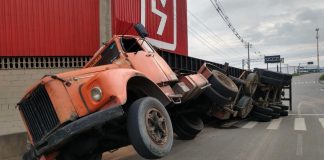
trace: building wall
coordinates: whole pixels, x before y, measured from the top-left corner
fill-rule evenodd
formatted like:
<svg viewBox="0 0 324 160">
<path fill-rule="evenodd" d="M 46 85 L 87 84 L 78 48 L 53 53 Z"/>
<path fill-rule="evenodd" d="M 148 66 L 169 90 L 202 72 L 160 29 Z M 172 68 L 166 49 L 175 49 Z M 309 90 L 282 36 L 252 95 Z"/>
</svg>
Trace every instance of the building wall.
<svg viewBox="0 0 324 160">
<path fill-rule="evenodd" d="M 88 56 L 93 54 L 98 49 L 99 45 L 99 0 L 0 0 L 0 36 L 0 56 Z"/>
<path fill-rule="evenodd" d="M 154 8 L 152 4 L 152 0 L 111 0 L 112 34 L 136 34 L 135 30 L 131 28 L 133 24 L 141 23 L 145 26 L 149 33 L 149 38 L 147 38 L 152 44 L 156 46 L 169 52 L 186 56 L 188 55 L 188 51 L 187 10 L 187 0 L 172 0 L 164 1 L 166 6 L 163 6 L 162 0 L 156 0 L 156 6 L 155 8 L 161 15 L 155 13 Z M 162 25 L 162 14 L 166 18 L 165 25 Z M 164 30 L 160 33 L 158 32 L 159 28 Z"/>
<path fill-rule="evenodd" d="M 30 86 L 46 74 L 53 74 L 66 71 L 73 70 L 72 68 L 61 68 L 59 69 L 30 69 L 8 70 L 0 70 L 0 136 L 3 135 L 15 133 L 20 132 L 24 132 L 25 130 L 18 111 L 16 108 L 16 105 L 22 97 L 29 86 Z"/>
</svg>

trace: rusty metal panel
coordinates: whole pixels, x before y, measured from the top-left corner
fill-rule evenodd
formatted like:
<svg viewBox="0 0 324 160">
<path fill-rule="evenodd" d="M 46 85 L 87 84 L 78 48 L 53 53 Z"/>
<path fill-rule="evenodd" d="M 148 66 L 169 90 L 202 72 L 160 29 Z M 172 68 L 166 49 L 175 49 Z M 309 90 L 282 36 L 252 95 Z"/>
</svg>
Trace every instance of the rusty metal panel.
<svg viewBox="0 0 324 160">
<path fill-rule="evenodd" d="M 154 45 L 160 48 L 169 52 L 175 53 L 187 56 L 188 54 L 188 47 L 187 24 L 187 0 L 167 0 L 169 1 L 161 0 L 112 0 L 112 34 L 136 34 L 134 30 L 131 27 L 133 24 L 141 22 L 147 29 L 150 34 L 148 40 Z"/>
<path fill-rule="evenodd" d="M 88 56 L 93 54 L 99 47 L 99 0 L 0 0 L 0 36 L 0 56 Z"/>
</svg>

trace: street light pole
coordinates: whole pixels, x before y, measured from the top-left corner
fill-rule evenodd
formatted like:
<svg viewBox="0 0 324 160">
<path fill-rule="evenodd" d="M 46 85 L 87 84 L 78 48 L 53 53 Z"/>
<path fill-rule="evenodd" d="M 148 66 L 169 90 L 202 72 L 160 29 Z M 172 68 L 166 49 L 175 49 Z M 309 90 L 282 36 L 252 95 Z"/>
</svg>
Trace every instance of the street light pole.
<svg viewBox="0 0 324 160">
<path fill-rule="evenodd" d="M 319 32 L 319 28 L 317 28 L 314 30 L 318 33 L 316 33 L 317 45 L 317 68 L 318 72 L 320 72 L 319 59 L 319 46 L 318 41 L 319 37 L 318 32 Z"/>
</svg>

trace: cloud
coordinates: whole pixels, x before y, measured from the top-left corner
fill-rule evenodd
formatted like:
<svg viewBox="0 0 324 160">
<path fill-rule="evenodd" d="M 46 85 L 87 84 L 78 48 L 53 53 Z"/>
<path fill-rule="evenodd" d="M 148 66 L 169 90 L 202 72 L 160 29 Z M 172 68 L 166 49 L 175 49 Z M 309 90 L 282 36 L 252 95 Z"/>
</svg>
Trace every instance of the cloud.
<svg viewBox="0 0 324 160">
<path fill-rule="evenodd" d="M 220 1 L 231 21 L 241 36 L 246 40 L 250 42 L 254 45 L 252 52 L 256 51 L 260 51 L 264 54 L 268 55 L 273 54 L 280 54 L 284 57 L 295 57 L 298 59 L 297 55 L 300 57 L 306 57 L 316 52 L 315 28 L 320 27 L 320 40 L 320 49 L 324 49 L 321 44 L 324 44 L 324 1 L 312 0 L 262 0 L 233 0 L 229 1 L 221 0 Z M 231 32 L 225 24 L 212 6 L 209 0 L 201 0 L 199 1 L 189 0 L 188 3 L 189 10 L 202 19 L 206 25 L 210 27 L 212 32 L 221 37 L 228 45 L 215 45 L 215 47 L 228 53 L 231 59 L 222 58 L 221 60 L 233 61 L 237 62 L 246 57 L 246 50 L 243 46 Z M 189 50 L 198 51 L 205 47 L 202 45 L 194 45 L 198 43 L 189 39 Z M 204 55 L 211 54 L 207 58 L 216 59 L 220 59 L 209 50 L 204 50 Z M 193 23 L 194 19 L 189 16 L 189 24 L 199 31 L 201 26 Z M 190 55 L 200 58 L 198 53 L 190 53 Z M 252 54 L 252 58 L 258 57 L 257 54 Z M 237 52 L 232 54 L 233 49 Z M 295 60 L 291 63 L 296 63 Z"/>
</svg>

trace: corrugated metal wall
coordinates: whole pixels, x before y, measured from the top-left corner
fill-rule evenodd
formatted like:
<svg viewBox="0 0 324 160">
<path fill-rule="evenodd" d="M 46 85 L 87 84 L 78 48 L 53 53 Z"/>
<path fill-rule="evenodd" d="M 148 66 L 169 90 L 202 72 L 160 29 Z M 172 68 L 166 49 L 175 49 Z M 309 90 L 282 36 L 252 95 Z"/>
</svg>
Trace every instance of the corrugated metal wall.
<svg viewBox="0 0 324 160">
<path fill-rule="evenodd" d="M 93 54 L 99 47 L 99 1 L 97 0 L 0 0 L 0 56 L 88 56 Z"/>
<path fill-rule="evenodd" d="M 145 0 L 146 10 L 145 9 L 146 18 L 146 22 L 145 26 L 150 34 L 150 38 L 152 38 L 169 43 L 174 43 L 174 37 L 173 33 L 176 32 L 177 34 L 176 42 L 176 46 L 175 50 L 169 50 L 167 51 L 183 55 L 188 55 L 188 49 L 187 26 L 187 0 L 170 0 L 166 1 L 166 5 L 163 7 L 160 0 L 156 0 L 157 4 L 157 9 L 167 15 L 166 26 L 162 35 L 158 35 L 157 32 L 161 19 L 161 17 L 157 15 L 152 12 L 152 0 Z M 141 0 L 112 0 L 112 30 L 113 34 L 123 34 L 127 32 L 127 34 L 136 34 L 132 28 L 128 33 L 127 31 L 132 24 L 136 23 L 141 22 L 141 4 Z M 176 2 L 176 18 L 174 14 L 174 2 Z M 174 29 L 174 16 L 178 26 Z"/>
</svg>

